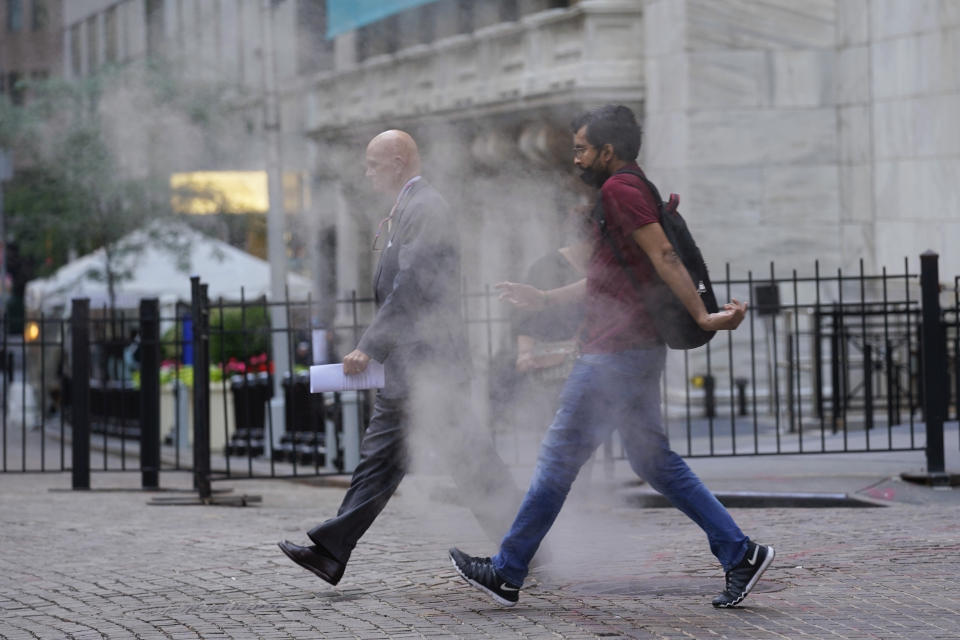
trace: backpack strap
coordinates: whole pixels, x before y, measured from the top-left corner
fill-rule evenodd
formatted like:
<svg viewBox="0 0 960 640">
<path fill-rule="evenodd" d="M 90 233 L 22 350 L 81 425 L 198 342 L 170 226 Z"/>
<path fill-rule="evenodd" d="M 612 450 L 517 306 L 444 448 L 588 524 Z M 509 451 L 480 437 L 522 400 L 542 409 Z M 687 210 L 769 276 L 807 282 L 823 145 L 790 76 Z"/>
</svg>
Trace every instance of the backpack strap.
<svg viewBox="0 0 960 640">
<path fill-rule="evenodd" d="M 602 204 L 602 195 L 598 199 L 591 216 L 597 223 L 601 233 L 611 249 L 616 259 L 641 297 L 641 302 L 646 294 L 646 288 L 638 280 L 622 252 L 609 232 Z M 664 205 L 663 201 L 656 187 L 641 172 L 628 169 L 621 169 L 613 175 L 627 173 L 641 178 L 650 189 L 657 203 L 658 209 L 658 217 L 662 218 Z"/>
<path fill-rule="evenodd" d="M 657 188 L 642 172 L 630 169 L 622 169 L 614 173 L 614 175 L 621 174 L 628 174 L 633 175 L 641 179 L 651 191 L 658 205 L 658 214 L 662 216 L 663 210 L 664 202 Z"/>
</svg>

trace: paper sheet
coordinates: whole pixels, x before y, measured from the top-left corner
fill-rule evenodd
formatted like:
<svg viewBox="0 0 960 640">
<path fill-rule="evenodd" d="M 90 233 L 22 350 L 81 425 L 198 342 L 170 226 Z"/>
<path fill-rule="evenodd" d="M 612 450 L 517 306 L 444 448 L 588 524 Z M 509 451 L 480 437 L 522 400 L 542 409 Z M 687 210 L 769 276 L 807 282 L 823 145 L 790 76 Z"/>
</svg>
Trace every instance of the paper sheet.
<svg viewBox="0 0 960 640">
<path fill-rule="evenodd" d="M 357 390 L 385 387 L 384 365 L 372 359 L 363 373 L 351 375 L 344 375 L 342 363 L 323 365 L 315 365 L 310 367 L 310 393 L 318 393 L 334 391 Z"/>
</svg>

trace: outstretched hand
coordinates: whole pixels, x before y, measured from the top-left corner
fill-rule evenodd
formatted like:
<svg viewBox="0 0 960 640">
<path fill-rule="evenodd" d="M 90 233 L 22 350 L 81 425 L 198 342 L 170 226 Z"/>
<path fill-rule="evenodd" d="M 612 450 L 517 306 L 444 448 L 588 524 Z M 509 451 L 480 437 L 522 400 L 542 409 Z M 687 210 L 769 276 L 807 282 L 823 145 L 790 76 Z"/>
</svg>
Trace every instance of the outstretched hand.
<svg viewBox="0 0 960 640">
<path fill-rule="evenodd" d="M 522 310 L 536 311 L 544 308 L 546 295 L 543 291 L 530 285 L 510 282 L 501 282 L 494 285 L 500 292 L 499 299 L 510 303 Z"/>
<path fill-rule="evenodd" d="M 744 318 L 748 306 L 746 302 L 741 302 L 736 299 L 732 299 L 732 301 L 725 304 L 722 310 L 707 315 L 698 323 L 702 329 L 707 331 L 734 330 L 740 325 Z"/>
</svg>

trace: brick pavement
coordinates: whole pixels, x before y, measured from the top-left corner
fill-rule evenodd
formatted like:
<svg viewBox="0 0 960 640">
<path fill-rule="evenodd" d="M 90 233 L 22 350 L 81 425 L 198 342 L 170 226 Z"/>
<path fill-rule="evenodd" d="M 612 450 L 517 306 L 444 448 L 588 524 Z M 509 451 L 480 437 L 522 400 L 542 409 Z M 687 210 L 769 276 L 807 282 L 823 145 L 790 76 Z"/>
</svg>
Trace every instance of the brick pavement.
<svg viewBox="0 0 960 640">
<path fill-rule="evenodd" d="M 675 510 L 630 508 L 622 498 L 633 489 L 618 481 L 595 480 L 578 486 L 548 539 L 552 555 L 513 609 L 497 607 L 460 581 L 446 558 L 446 548 L 454 543 L 475 554 L 493 549 L 476 529 L 469 511 L 455 504 L 446 478 L 411 476 L 357 549 L 342 583 L 334 589 L 288 561 L 274 545 L 284 536 L 302 543 L 304 530 L 336 509 L 344 489 L 277 480 L 233 482 L 234 491 L 263 495 L 260 507 L 148 506 L 150 495 L 134 491 L 69 492 L 69 474 L 0 474 L 0 635 L 4 638 L 678 638 L 958 638 L 960 626 L 960 528 L 959 491 L 941 492 L 915 488 L 900 493 L 908 499 L 875 509 L 738 509 L 733 515 L 749 535 L 778 547 L 777 560 L 740 610 L 716 611 L 708 603 L 724 581 L 700 531 Z M 95 473 L 93 487 L 134 488 L 140 477 L 137 473 Z M 714 460 L 698 462 L 707 478 L 743 462 Z M 186 474 L 163 474 L 163 487 L 187 486 Z M 783 460 L 764 463 L 783 472 Z"/>
</svg>

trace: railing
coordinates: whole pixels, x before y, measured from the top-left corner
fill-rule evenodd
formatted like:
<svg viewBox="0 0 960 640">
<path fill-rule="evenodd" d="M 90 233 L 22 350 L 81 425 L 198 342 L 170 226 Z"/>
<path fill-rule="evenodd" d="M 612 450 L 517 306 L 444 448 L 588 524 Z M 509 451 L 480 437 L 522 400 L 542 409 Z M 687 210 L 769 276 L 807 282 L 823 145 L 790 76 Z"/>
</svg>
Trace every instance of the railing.
<svg viewBox="0 0 960 640">
<path fill-rule="evenodd" d="M 192 307 L 178 306 L 161 314 L 155 301 L 144 301 L 137 313 L 90 309 L 77 300 L 72 318 L 30 317 L 27 325 L 38 327 L 27 342 L 3 335 L 3 404 L 0 464 L 3 471 L 73 471 L 76 487 L 89 481 L 89 471 L 141 470 L 145 486 L 156 486 L 159 471 L 193 470 L 200 488 L 223 478 L 278 477 L 349 472 L 356 463 L 358 443 L 369 416 L 371 393 L 308 394 L 305 372 L 320 350 L 334 362 L 355 346 L 375 305 L 355 295 L 337 301 L 336 323 L 321 333 L 315 325 L 322 306 L 313 300 L 254 300 L 206 301 L 199 283 Z M 671 353 L 663 380 L 664 420 L 674 448 L 686 457 L 914 450 L 927 449 L 934 471 L 942 457 L 942 421 L 957 417 L 960 394 L 960 278 L 953 280 L 952 307 L 942 310 L 935 274 L 936 256 L 922 257 L 924 288 L 905 260 L 902 273 L 822 275 L 815 264 L 812 276 L 766 274 L 714 279 L 718 297 L 752 300 L 747 318 L 737 332 L 720 334 L 703 349 Z M 474 353 L 476 377 L 487 386 L 492 428 L 506 460 L 517 460 L 524 438 L 537 439 L 550 415 L 540 413 L 533 428 L 517 418 L 523 398 L 503 398 L 489 381 L 512 375 L 508 383 L 548 398 L 563 381 L 511 373 L 513 339 L 507 310 L 489 287 L 464 293 L 463 310 Z M 285 332 L 290 366 L 286 372 L 269 371 L 266 354 L 276 332 Z M 281 307 L 286 327 L 271 327 L 262 320 Z M 608 456 L 618 457 L 618 447 L 607 446 Z"/>
<path fill-rule="evenodd" d="M 682 354 L 682 378 L 667 375 L 664 393 L 669 399 L 684 394 L 684 418 L 678 430 L 668 402 L 666 415 L 675 448 L 686 456 L 747 455 L 778 453 L 811 453 L 909 449 L 917 448 L 915 414 L 920 405 L 917 359 L 920 311 L 915 278 L 905 261 L 903 273 L 869 276 L 861 269 L 855 274 L 822 275 L 817 264 L 812 276 L 800 277 L 795 270 L 788 278 L 777 277 L 772 264 L 769 277 L 734 279 L 729 274 L 715 285 L 719 297 L 754 300 L 754 305 L 740 330 L 720 336 L 703 348 Z M 877 442 L 876 429 L 884 430 L 886 444 Z M 895 429 L 906 430 L 906 439 L 893 437 Z"/>
</svg>

